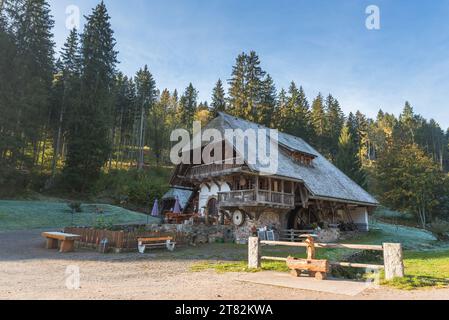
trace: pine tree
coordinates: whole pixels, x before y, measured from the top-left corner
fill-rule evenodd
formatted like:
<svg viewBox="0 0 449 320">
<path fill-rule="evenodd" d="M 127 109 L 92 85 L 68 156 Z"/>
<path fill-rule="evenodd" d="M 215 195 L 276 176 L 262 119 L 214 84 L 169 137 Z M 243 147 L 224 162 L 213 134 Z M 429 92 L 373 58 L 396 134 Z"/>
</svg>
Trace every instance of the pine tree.
<svg viewBox="0 0 449 320">
<path fill-rule="evenodd" d="M 9 81 L 13 81 L 12 95 L 15 101 L 9 106 L 15 109 L 10 120 L 16 126 L 11 130 L 12 136 L 12 149 L 10 153 L 13 162 L 20 162 L 19 166 L 26 166 L 31 167 L 38 164 L 41 148 L 40 141 L 46 141 L 48 132 L 49 111 L 54 64 L 54 46 L 52 30 L 54 24 L 47 1 L 43 0 L 29 0 L 25 1 L 8 1 L 4 4 L 10 23 L 8 28 L 16 48 L 16 53 L 13 59 L 8 62 L 15 74 Z"/>
<path fill-rule="evenodd" d="M 80 104 L 76 109 L 71 111 L 68 134 L 68 150 L 64 174 L 66 182 L 71 189 L 78 191 L 85 192 L 99 176 L 101 170 L 110 156 L 111 144 L 110 130 L 112 122 L 112 91 L 116 72 L 117 54 L 115 50 L 115 41 L 110 23 L 110 19 L 105 5 L 102 1 L 94 9 L 92 13 L 88 16 L 81 42 L 81 59 L 82 71 L 80 89 Z"/>
<path fill-rule="evenodd" d="M 366 188 L 366 175 L 362 168 L 360 160 L 358 156 L 358 150 L 353 137 L 350 129 L 349 124 L 344 126 L 341 132 L 339 139 L 338 151 L 336 157 L 335 163 L 337 167 L 341 170 L 350 178 L 361 186 Z"/>
<path fill-rule="evenodd" d="M 212 109 L 211 111 L 214 117 L 217 116 L 218 112 L 222 112 L 226 111 L 226 102 L 225 93 L 221 79 L 219 79 L 216 84 L 216 85 L 213 90 L 211 107 Z"/>
<path fill-rule="evenodd" d="M 169 132 L 167 124 L 168 111 L 170 107 L 170 101 L 171 99 L 170 92 L 166 89 L 162 91 L 159 99 L 151 110 L 150 115 L 148 120 L 149 122 L 149 136 L 148 140 L 153 154 L 156 160 L 156 165 L 159 165 L 163 159 L 163 155 L 164 149 L 168 148 L 167 140 L 169 142 Z"/>
<path fill-rule="evenodd" d="M 415 115 L 412 107 L 408 101 L 407 101 L 401 114 L 399 117 L 398 125 L 395 131 L 395 138 L 398 143 L 404 144 L 411 144 L 415 143 L 415 136 L 417 132 L 418 128 L 419 121 Z"/>
<path fill-rule="evenodd" d="M 54 91 L 60 93 L 59 98 L 56 98 L 57 102 L 53 111 L 56 124 L 53 126 L 55 132 L 53 161 L 52 166 L 52 176 L 55 176 L 57 164 L 59 159 L 62 155 L 61 153 L 63 136 L 65 135 L 66 111 L 76 109 L 79 102 L 78 97 L 80 86 L 81 61 L 78 34 L 76 29 L 72 29 L 61 51 L 61 58 L 58 64 L 60 69 L 59 74 L 54 83 Z"/>
<path fill-rule="evenodd" d="M 327 98 L 325 103 L 326 117 L 326 121 L 327 125 L 325 134 L 327 143 L 327 151 L 330 156 L 332 160 L 335 160 L 338 149 L 338 143 L 339 137 L 344 125 L 345 118 L 338 101 L 330 94 Z"/>
<path fill-rule="evenodd" d="M 149 71 L 146 64 L 145 67 L 137 72 L 135 79 L 137 94 L 136 101 L 138 109 L 138 119 L 136 122 L 136 139 L 138 151 L 137 161 L 139 170 L 143 169 L 144 163 L 144 152 L 145 142 L 146 120 L 151 110 L 155 103 L 156 97 L 156 85 L 152 75 Z"/>
<path fill-rule="evenodd" d="M 274 127 L 278 129 L 279 131 L 287 133 L 292 134 L 294 126 L 292 116 L 294 112 L 291 108 L 292 104 L 288 102 L 291 100 L 287 95 L 286 89 L 281 89 L 278 97 L 278 101 L 275 112 L 273 122 Z"/>
<path fill-rule="evenodd" d="M 246 77 L 246 69 L 247 57 L 245 53 L 241 53 L 236 59 L 236 63 L 233 67 L 231 79 L 229 81 L 229 112 L 233 115 L 240 117 L 245 117 L 248 104 L 247 98 Z"/>
<path fill-rule="evenodd" d="M 313 127 L 311 123 L 311 114 L 310 107 L 305 94 L 303 87 L 301 86 L 298 91 L 294 82 L 292 82 L 289 92 L 293 103 L 296 107 L 295 108 L 295 129 L 293 134 L 302 138 L 307 141 L 310 141 L 313 135 Z"/>
<path fill-rule="evenodd" d="M 16 94 L 17 90 L 15 84 L 18 80 L 17 70 L 11 67 L 11 63 L 17 57 L 17 47 L 14 41 L 14 36 L 10 33 L 7 21 L 9 17 L 7 13 L 7 3 L 4 2 L 0 14 L 0 102 L 0 108 L 1 112 L 0 123 L 0 165 L 3 166 L 7 163 L 11 165 L 15 165 L 15 160 L 11 158 L 10 154 L 17 154 L 21 141 L 20 137 L 15 134 L 17 117 L 17 109 L 18 107 Z"/>
<path fill-rule="evenodd" d="M 257 54 L 253 50 L 249 54 L 243 53 L 237 57 L 235 66 L 233 67 L 232 76 L 229 82 L 229 112 L 234 115 L 255 122 L 261 121 L 268 122 L 266 114 L 262 119 L 258 108 L 263 108 L 268 109 L 270 105 L 274 110 L 274 105 L 272 99 L 275 91 L 274 84 L 271 77 L 266 77 L 266 72 L 260 67 L 260 60 Z M 271 110 L 268 119 L 273 111 Z"/>
<path fill-rule="evenodd" d="M 193 86 L 191 82 L 186 89 L 182 97 L 180 98 L 178 114 L 178 124 L 183 127 L 191 131 L 194 119 L 195 114 L 197 110 L 197 104 L 198 94 L 197 90 Z"/>
<path fill-rule="evenodd" d="M 270 75 L 267 75 L 265 79 L 262 81 L 262 85 L 260 95 L 260 100 L 256 108 L 253 121 L 254 121 L 267 127 L 269 127 L 271 124 L 277 101 L 277 97 L 276 88 L 273 80 Z"/>
<path fill-rule="evenodd" d="M 311 116 L 310 107 L 302 87 L 298 89 L 295 83 L 293 82 L 289 86 L 288 96 L 285 96 L 285 101 L 279 107 L 277 111 L 277 123 L 281 131 L 300 137 L 308 141 L 313 137 L 313 130 L 311 120 Z M 283 95 L 286 95 L 285 90 Z"/>
<path fill-rule="evenodd" d="M 319 151 L 324 152 L 324 148 L 326 144 L 326 137 L 325 137 L 327 125 L 327 121 L 324 106 L 324 101 L 323 97 L 320 92 L 314 100 L 312 104 L 311 117 L 311 122 L 315 135 L 311 140 L 313 144 L 317 147 Z"/>
<path fill-rule="evenodd" d="M 258 109 L 263 100 L 265 99 L 269 100 L 274 84 L 270 76 L 265 82 L 264 80 L 266 73 L 260 66 L 261 62 L 256 52 L 252 51 L 246 56 L 246 93 L 247 107 L 244 113 L 246 119 L 251 121 L 258 122 L 259 120 L 259 114 Z"/>
</svg>

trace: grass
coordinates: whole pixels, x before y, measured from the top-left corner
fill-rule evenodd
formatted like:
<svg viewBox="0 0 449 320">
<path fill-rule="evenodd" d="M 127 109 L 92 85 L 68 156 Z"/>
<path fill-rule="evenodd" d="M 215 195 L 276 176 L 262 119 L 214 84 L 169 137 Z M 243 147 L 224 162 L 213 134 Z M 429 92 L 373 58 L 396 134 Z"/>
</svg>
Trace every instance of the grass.
<svg viewBox="0 0 449 320">
<path fill-rule="evenodd" d="M 431 287 L 445 287 L 449 286 L 449 250 L 443 250 L 441 251 L 429 251 L 425 252 L 409 251 L 404 253 L 404 263 L 406 276 L 403 278 L 397 278 L 392 281 L 384 282 L 384 284 L 400 289 L 410 290 L 413 289 Z"/>
<path fill-rule="evenodd" d="M 142 214 L 111 205 L 97 204 L 86 204 L 82 205 L 83 213 L 75 213 L 73 216 L 73 223 L 70 209 L 65 202 L 20 201 L 0 201 L 0 231 L 27 230 L 49 228 L 61 228 L 73 225 L 78 226 L 92 226 L 97 224 L 101 221 L 102 224 L 116 224 L 139 223 L 143 224 L 147 222 L 147 216 Z M 95 214 L 96 208 L 100 209 L 105 213 L 101 214 Z"/>
<path fill-rule="evenodd" d="M 213 261 L 207 261 L 205 262 L 200 262 L 195 264 L 191 267 L 191 271 L 195 272 L 199 272 L 207 270 L 214 270 L 218 273 L 237 272 L 246 272 L 253 273 L 263 271 L 272 271 L 287 272 L 288 270 L 286 264 L 278 261 L 264 261 L 260 269 L 248 269 L 246 261 L 231 262 L 219 261 L 211 262 Z"/>
</svg>

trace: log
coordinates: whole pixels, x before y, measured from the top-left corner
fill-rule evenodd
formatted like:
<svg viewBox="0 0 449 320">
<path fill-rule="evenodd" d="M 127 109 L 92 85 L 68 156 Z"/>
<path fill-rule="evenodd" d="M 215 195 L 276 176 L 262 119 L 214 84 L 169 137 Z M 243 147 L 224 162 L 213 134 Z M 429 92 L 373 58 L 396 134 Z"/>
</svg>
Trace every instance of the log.
<svg viewBox="0 0 449 320">
<path fill-rule="evenodd" d="M 386 280 L 391 280 L 397 277 L 404 277 L 404 270 L 403 257 L 402 248 L 401 244 L 391 243 L 383 243 L 384 253 L 385 277 Z"/>
<path fill-rule="evenodd" d="M 318 280 L 326 280 L 327 278 L 327 273 L 321 272 L 310 272 L 310 276 L 314 277 Z"/>
<path fill-rule="evenodd" d="M 287 257 L 287 265 L 289 269 L 294 270 L 300 270 L 312 272 L 319 272 L 326 273 L 330 272 L 329 262 L 326 260 L 317 260 L 297 259 L 289 257 L 288 259 Z"/>
<path fill-rule="evenodd" d="M 250 237 L 248 240 L 248 268 L 253 269 L 259 269 L 261 266 L 261 259 L 260 242 L 258 237 Z"/>
</svg>

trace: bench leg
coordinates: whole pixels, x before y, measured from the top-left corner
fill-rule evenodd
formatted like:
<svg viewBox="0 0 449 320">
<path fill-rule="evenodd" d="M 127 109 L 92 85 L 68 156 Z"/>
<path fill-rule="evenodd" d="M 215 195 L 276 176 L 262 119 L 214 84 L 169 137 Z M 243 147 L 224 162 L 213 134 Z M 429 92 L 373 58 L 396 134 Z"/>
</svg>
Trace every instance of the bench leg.
<svg viewBox="0 0 449 320">
<path fill-rule="evenodd" d="M 294 269 L 290 271 L 290 274 L 295 277 L 300 277 L 302 273 L 300 270 Z"/>
<path fill-rule="evenodd" d="M 140 254 L 144 254 L 146 249 L 146 245 L 141 245 L 140 243 L 138 246 L 138 250 Z"/>
<path fill-rule="evenodd" d="M 327 274 L 323 272 L 310 272 L 310 275 L 311 277 L 315 277 L 315 279 L 320 280 L 326 280 L 327 276 Z"/>
<path fill-rule="evenodd" d="M 166 244 L 167 251 L 168 250 L 172 252 L 174 251 L 175 247 L 175 243 L 170 242 L 172 241 L 167 241 Z"/>
<path fill-rule="evenodd" d="M 60 251 L 62 253 L 73 252 L 74 250 L 74 240 L 65 240 L 61 242 Z"/>
<path fill-rule="evenodd" d="M 58 240 L 49 238 L 47 238 L 46 241 L 46 249 L 57 249 L 58 247 Z"/>
</svg>

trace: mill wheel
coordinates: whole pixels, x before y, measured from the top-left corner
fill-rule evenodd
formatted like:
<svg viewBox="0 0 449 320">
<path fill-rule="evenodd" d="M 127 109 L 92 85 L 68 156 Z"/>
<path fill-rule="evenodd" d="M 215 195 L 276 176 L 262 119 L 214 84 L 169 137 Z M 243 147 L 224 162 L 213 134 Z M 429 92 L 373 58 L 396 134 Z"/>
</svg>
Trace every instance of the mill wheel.
<svg viewBox="0 0 449 320">
<path fill-rule="evenodd" d="M 232 215 L 232 221 L 235 226 L 241 226 L 245 223 L 246 217 L 245 212 L 244 212 L 240 210 L 235 210 Z"/>
<path fill-rule="evenodd" d="M 297 209 L 291 212 L 289 218 L 288 225 L 288 229 L 298 230 L 302 229 L 307 225 L 308 217 L 308 213 L 306 209 L 302 208 L 297 208 Z"/>
</svg>

